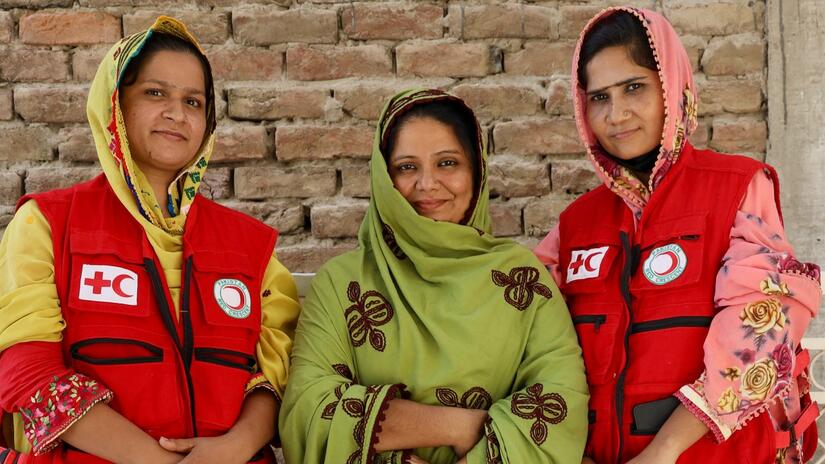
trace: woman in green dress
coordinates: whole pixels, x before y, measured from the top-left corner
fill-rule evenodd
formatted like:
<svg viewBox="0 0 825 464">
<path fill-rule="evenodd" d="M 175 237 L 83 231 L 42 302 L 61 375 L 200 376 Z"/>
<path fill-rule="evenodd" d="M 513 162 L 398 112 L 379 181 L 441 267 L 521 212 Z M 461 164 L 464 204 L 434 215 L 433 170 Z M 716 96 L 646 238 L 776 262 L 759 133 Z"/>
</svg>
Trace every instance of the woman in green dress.
<svg viewBox="0 0 825 464">
<path fill-rule="evenodd" d="M 344 463 L 580 463 L 587 430 L 587 390 L 581 353 L 566 306 L 550 276 L 529 250 L 509 240 L 492 236 L 488 208 L 487 165 L 477 119 L 459 98 L 437 90 L 411 90 L 393 97 L 384 108 L 376 133 L 371 161 L 372 199 L 359 233 L 359 248 L 329 261 L 316 275 L 297 327 L 290 378 L 279 421 L 285 456 L 289 464 Z"/>
</svg>

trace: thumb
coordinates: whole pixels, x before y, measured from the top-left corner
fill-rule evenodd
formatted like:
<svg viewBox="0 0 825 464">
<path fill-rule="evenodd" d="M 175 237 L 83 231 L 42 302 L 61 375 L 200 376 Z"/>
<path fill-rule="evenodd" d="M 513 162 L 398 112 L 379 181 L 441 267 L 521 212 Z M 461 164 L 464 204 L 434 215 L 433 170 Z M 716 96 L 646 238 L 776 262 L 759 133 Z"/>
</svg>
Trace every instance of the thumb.
<svg viewBox="0 0 825 464">
<path fill-rule="evenodd" d="M 167 450 L 172 452 L 187 453 L 194 448 L 196 443 L 196 439 L 192 438 L 174 439 L 170 439 L 165 437 L 161 437 L 159 441 L 160 446 Z"/>
</svg>

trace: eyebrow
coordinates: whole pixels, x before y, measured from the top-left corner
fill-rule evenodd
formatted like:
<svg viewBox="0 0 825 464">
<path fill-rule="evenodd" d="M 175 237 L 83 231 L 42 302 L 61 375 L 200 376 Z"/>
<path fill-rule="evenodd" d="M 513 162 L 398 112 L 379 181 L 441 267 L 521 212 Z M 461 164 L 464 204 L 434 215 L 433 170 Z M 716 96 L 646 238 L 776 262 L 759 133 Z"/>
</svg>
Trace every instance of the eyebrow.
<svg viewBox="0 0 825 464">
<path fill-rule="evenodd" d="M 154 83 L 162 86 L 174 88 L 183 90 L 191 94 L 204 95 L 206 94 L 198 89 L 187 87 L 180 87 L 166 81 L 161 80 L 157 79 L 146 79 L 144 82 Z"/>
<path fill-rule="evenodd" d="M 636 76 L 638 77 L 633 77 L 604 87 L 586 92 L 586 95 L 591 96 L 595 94 L 600 93 L 608 89 L 613 87 L 622 86 L 638 80 L 645 79 L 647 76 Z"/>
</svg>

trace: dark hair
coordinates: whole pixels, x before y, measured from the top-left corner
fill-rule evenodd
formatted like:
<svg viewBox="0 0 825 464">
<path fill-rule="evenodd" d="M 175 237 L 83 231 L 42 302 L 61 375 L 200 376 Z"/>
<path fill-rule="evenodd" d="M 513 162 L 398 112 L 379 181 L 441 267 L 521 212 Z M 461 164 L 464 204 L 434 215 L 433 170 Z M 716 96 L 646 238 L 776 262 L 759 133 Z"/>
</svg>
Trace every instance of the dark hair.
<svg viewBox="0 0 825 464">
<path fill-rule="evenodd" d="M 382 150 L 386 161 L 392 152 L 401 129 L 409 120 L 430 118 L 450 127 L 464 150 L 469 156 L 473 171 L 474 186 L 479 186 L 481 178 L 481 158 L 478 128 L 474 114 L 462 104 L 453 100 L 443 99 L 419 104 L 396 117 L 387 133 L 385 145 Z"/>
<path fill-rule="evenodd" d="M 636 16 L 626 11 L 619 11 L 598 22 L 584 37 L 577 70 L 579 84 L 586 89 L 587 84 L 586 67 L 595 55 L 606 48 L 614 46 L 625 46 L 629 55 L 637 65 L 657 71 L 657 64 L 650 46 L 645 28 Z"/>
<path fill-rule="evenodd" d="M 211 111 L 214 100 L 214 93 L 211 67 L 207 59 L 194 44 L 175 35 L 163 32 L 153 31 L 137 55 L 131 58 L 120 79 L 120 85 L 127 87 L 133 85 L 136 81 L 145 61 L 155 54 L 162 51 L 170 51 L 188 53 L 198 58 L 202 68 L 205 86 L 205 93 L 208 131 L 212 130 L 214 123 L 214 116 Z"/>
</svg>

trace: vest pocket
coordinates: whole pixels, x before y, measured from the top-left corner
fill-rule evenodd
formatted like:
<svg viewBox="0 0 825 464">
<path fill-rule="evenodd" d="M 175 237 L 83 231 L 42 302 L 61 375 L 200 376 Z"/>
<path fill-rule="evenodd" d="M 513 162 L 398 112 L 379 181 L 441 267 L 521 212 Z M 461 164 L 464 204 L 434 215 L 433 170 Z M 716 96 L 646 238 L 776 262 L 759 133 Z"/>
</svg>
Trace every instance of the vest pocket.
<svg viewBox="0 0 825 464">
<path fill-rule="evenodd" d="M 698 282 L 702 273 L 704 257 L 704 245 L 707 219 L 705 212 L 671 219 L 662 220 L 644 230 L 641 244 L 640 275 L 633 280 L 632 291 L 664 291 Z"/>
<path fill-rule="evenodd" d="M 146 432 L 152 434 L 154 430 L 180 420 L 182 408 L 180 401 L 180 386 L 177 382 L 176 364 L 168 358 L 174 354 L 166 352 L 162 347 L 145 340 L 140 340 L 112 337 L 100 337 L 86 338 L 78 337 L 78 340 L 70 345 L 69 351 L 74 369 L 97 380 L 115 393 L 110 406 Z M 132 332 L 132 336 L 140 336 L 144 334 Z"/>
<path fill-rule="evenodd" d="M 580 314 L 573 316 L 572 320 L 578 336 L 579 343 L 582 348 L 588 384 L 595 385 L 601 384 L 612 378 L 611 369 L 615 347 L 618 322 L 616 314 Z"/>
<path fill-rule="evenodd" d="M 195 348 L 193 362 L 190 369 L 195 386 L 195 402 L 197 409 L 198 430 L 200 434 L 207 436 L 221 434 L 230 429 L 236 421 L 243 403 L 246 383 L 257 369 L 257 364 L 253 355 L 237 351 L 218 348 Z"/>
<path fill-rule="evenodd" d="M 193 255 L 194 270 L 193 275 L 203 307 L 204 318 L 208 324 L 257 330 L 260 323 L 260 299 L 259 284 L 254 281 L 250 268 L 251 263 L 246 256 L 235 253 L 216 253 L 203 251 Z"/>
<path fill-rule="evenodd" d="M 628 383 L 643 384 L 656 384 L 669 383 L 678 384 L 677 389 L 683 385 L 695 381 L 703 370 L 703 346 L 712 318 L 708 316 L 683 316 L 637 322 L 630 327 L 629 352 L 632 358 L 628 372 Z"/>
</svg>

